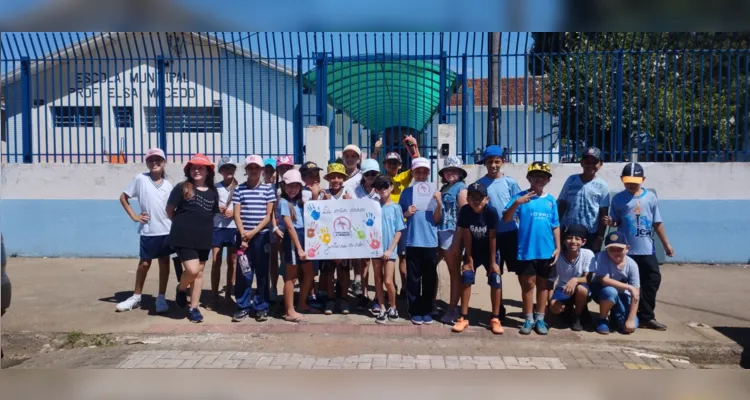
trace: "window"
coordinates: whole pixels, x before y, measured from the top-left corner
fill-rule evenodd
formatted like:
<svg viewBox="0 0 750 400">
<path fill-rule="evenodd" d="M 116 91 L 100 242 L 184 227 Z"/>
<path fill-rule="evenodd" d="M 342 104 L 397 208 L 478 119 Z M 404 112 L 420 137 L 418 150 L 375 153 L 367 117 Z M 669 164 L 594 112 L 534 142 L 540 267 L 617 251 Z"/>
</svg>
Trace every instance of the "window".
<svg viewBox="0 0 750 400">
<path fill-rule="evenodd" d="M 60 128 L 83 127 L 101 127 L 101 107 L 95 106 L 68 106 L 70 107 L 61 106 L 57 107 L 51 107 L 54 115 L 54 128 Z"/>
<path fill-rule="evenodd" d="M 112 108 L 113 113 L 115 117 L 115 124 L 117 128 L 133 128 L 133 107 L 129 106 L 117 106 Z"/>
<path fill-rule="evenodd" d="M 165 111 L 166 115 L 166 132 L 171 133 L 220 133 L 222 130 L 222 107 L 166 107 Z M 157 125 L 157 107 L 144 107 L 144 111 L 148 119 L 148 126 L 149 132 L 158 132 Z"/>
</svg>

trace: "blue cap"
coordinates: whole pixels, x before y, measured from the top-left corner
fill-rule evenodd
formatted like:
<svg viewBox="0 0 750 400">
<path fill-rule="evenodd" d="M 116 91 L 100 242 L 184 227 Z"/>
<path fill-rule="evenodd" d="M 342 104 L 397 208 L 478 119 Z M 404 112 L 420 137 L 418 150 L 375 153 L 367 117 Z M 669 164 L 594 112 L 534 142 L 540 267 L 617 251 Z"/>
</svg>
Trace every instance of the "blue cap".
<svg viewBox="0 0 750 400">
<path fill-rule="evenodd" d="M 483 164 L 485 160 L 489 157 L 503 157 L 504 153 L 503 148 L 498 145 L 489 145 L 483 152 L 479 161 L 477 161 L 477 164 Z"/>
<path fill-rule="evenodd" d="M 625 237 L 616 232 L 612 232 L 606 237 L 605 242 L 605 248 L 614 247 L 619 247 L 623 248 L 627 247 L 627 242 Z"/>
<path fill-rule="evenodd" d="M 267 158 L 263 161 L 264 165 L 264 167 L 266 166 L 270 166 L 275 169 L 276 169 L 277 164 L 276 159 L 271 157 L 272 158 Z"/>
</svg>

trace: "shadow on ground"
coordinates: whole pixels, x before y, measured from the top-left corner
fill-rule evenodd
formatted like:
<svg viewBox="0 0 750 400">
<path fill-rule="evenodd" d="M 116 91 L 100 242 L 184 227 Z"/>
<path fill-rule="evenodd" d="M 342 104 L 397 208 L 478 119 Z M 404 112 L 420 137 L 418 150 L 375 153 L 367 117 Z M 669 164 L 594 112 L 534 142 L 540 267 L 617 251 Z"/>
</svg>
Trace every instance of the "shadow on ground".
<svg viewBox="0 0 750 400">
<path fill-rule="evenodd" d="M 714 327 L 714 329 L 739 345 L 742 346 L 743 350 L 741 357 L 740 366 L 746 369 L 750 369 L 750 328 L 740 327 Z"/>
</svg>

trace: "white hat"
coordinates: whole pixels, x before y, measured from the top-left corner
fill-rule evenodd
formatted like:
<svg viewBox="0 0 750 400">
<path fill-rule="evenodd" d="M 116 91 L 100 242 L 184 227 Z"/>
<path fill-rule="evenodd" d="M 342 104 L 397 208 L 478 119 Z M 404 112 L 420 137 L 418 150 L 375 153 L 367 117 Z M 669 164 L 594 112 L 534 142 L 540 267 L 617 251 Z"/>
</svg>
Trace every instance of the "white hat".
<svg viewBox="0 0 750 400">
<path fill-rule="evenodd" d="M 342 154 L 348 151 L 352 151 L 356 153 L 357 155 L 361 157 L 361 151 L 359 147 L 353 144 L 349 144 L 351 145 L 348 145 L 343 149 Z"/>
<path fill-rule="evenodd" d="M 430 161 L 426 158 L 422 157 L 417 157 L 419 158 L 414 158 L 411 163 L 411 170 L 414 170 L 418 168 L 424 168 L 431 169 L 431 165 Z"/>
</svg>

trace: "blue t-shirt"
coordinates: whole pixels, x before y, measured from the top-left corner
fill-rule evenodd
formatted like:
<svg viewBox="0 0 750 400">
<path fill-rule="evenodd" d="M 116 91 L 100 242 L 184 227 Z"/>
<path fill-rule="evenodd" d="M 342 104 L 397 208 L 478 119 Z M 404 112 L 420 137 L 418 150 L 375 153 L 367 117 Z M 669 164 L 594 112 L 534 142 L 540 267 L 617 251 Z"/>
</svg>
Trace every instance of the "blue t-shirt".
<svg viewBox="0 0 750 400">
<path fill-rule="evenodd" d="M 461 191 L 467 187 L 464 181 L 459 181 L 454 184 L 441 190 L 442 194 L 442 221 L 439 227 L 439 231 L 455 231 L 457 226 L 458 210 L 458 198 Z"/>
<path fill-rule="evenodd" d="M 609 256 L 606 251 L 598 253 L 596 260 L 596 270 L 595 274 L 597 279 L 607 276 L 614 280 L 631 285 L 635 288 L 640 288 L 640 282 L 638 264 L 631 258 L 626 255 L 626 262 L 622 269 L 619 269 L 613 260 Z"/>
<path fill-rule="evenodd" d="M 555 248 L 553 229 L 559 227 L 559 218 L 555 198 L 548 193 L 541 196 L 533 198 L 529 203 L 523 204 L 516 209 L 515 218 L 518 224 L 518 260 L 538 260 L 551 258 Z M 518 198 L 525 195 L 528 191 L 523 191 L 514 196 L 503 209 L 508 210 Z"/>
<path fill-rule="evenodd" d="M 292 217 L 291 212 L 290 202 L 284 198 L 280 198 L 278 205 L 279 213 L 281 217 L 281 222 L 280 226 L 282 230 L 286 230 L 286 224 L 283 218 L 287 216 Z M 294 202 L 292 207 L 293 207 L 296 218 L 292 218 L 294 229 L 304 229 L 304 217 L 303 210 L 299 202 Z"/>
<path fill-rule="evenodd" d="M 636 197 L 626 190 L 613 196 L 609 213 L 612 220 L 618 225 L 617 232 L 626 238 L 627 243 L 630 247 L 629 254 L 636 255 L 648 255 L 655 254 L 655 249 L 653 237 L 653 224 L 662 222 L 656 195 L 643 188 L 643 193 Z"/>
<path fill-rule="evenodd" d="M 405 225 L 403 217 L 403 212 L 400 205 L 395 203 L 382 205 L 381 211 L 382 229 L 382 249 L 384 253 L 391 245 L 396 232 L 400 232 L 404 233 Z M 394 249 L 390 257 L 391 260 L 396 260 L 397 254 L 397 249 Z"/>
<path fill-rule="evenodd" d="M 504 210 L 505 205 L 516 195 L 521 191 L 516 180 L 508 176 L 504 176 L 494 180 L 484 176 L 476 182 L 482 184 L 487 188 L 489 200 L 489 204 L 497 210 Z M 499 217 L 497 225 L 497 232 L 510 232 L 518 229 L 518 224 L 514 221 L 506 223 L 502 221 L 502 213 L 498 213 Z"/>
<path fill-rule="evenodd" d="M 415 214 L 406 219 L 406 237 L 405 245 L 409 247 L 438 248 L 437 231 L 437 226 L 433 221 L 434 211 L 417 210 Z M 413 204 L 413 194 L 414 186 L 406 188 L 402 193 L 399 200 L 399 204 L 404 212 Z"/>
<path fill-rule="evenodd" d="M 596 233 L 600 222 L 598 218 L 599 209 L 605 207 L 609 207 L 610 200 L 608 184 L 602 179 L 597 177 L 586 183 L 582 182 L 579 174 L 569 176 L 564 184 L 559 196 L 559 200 L 565 201 L 567 205 L 567 210 L 561 221 L 562 226 L 569 226 L 575 224 L 584 225 L 589 233 Z"/>
</svg>

